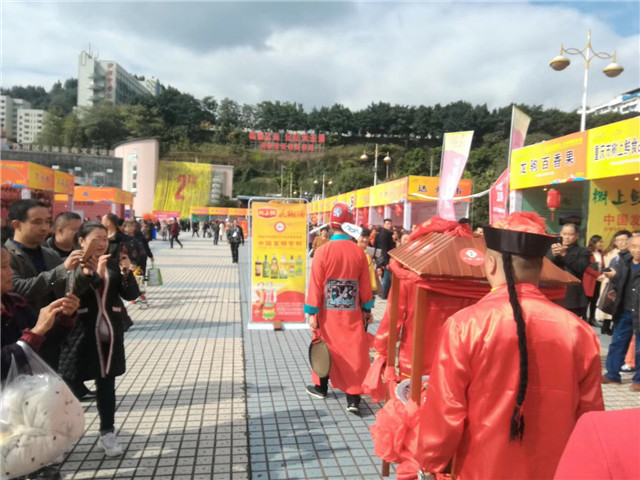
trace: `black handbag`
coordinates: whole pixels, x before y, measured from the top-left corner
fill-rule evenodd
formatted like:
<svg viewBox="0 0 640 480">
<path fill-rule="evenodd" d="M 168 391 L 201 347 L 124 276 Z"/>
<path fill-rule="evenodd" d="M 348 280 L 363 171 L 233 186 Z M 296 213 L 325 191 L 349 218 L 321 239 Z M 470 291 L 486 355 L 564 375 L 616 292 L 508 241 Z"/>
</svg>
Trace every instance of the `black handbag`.
<svg viewBox="0 0 640 480">
<path fill-rule="evenodd" d="M 617 295 L 614 287 L 611 282 L 608 282 L 606 286 L 603 290 L 601 294 L 596 307 L 606 314 L 613 315 L 614 311 L 614 306 Z"/>
</svg>

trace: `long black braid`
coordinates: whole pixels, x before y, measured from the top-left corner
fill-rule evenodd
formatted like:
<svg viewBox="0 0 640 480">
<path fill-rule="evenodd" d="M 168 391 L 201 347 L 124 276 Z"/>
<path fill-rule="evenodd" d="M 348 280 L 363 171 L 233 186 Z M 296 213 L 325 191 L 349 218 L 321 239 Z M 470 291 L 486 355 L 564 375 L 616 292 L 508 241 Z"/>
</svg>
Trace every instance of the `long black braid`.
<svg viewBox="0 0 640 480">
<path fill-rule="evenodd" d="M 522 410 L 522 405 L 525 399 L 528 382 L 528 355 L 526 343 L 526 329 L 521 307 L 518 301 L 515 285 L 511 253 L 503 252 L 502 256 L 509 297 L 509 301 L 512 307 L 517 327 L 518 342 L 518 346 L 520 357 L 520 374 L 516 399 L 516 403 L 511 420 L 510 433 L 510 440 L 511 442 L 517 439 L 522 440 L 525 425 Z"/>
</svg>

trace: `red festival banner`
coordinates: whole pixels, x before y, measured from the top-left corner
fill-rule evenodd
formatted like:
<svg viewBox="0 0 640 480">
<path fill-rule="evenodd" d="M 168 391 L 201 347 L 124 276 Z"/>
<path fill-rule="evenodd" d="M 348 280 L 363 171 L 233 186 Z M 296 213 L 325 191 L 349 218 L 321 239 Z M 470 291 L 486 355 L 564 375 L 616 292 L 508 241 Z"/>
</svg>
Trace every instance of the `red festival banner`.
<svg viewBox="0 0 640 480">
<path fill-rule="evenodd" d="M 447 220 L 457 220 L 453 201 L 456 191 L 467 161 L 473 136 L 474 131 L 468 131 L 464 132 L 445 133 L 444 138 L 442 161 L 441 165 L 438 198 L 438 215 Z"/>
<path fill-rule="evenodd" d="M 489 195 L 489 205 L 490 223 L 491 225 L 500 220 L 506 219 L 509 213 L 507 207 L 507 202 L 509 195 L 509 178 L 510 174 L 509 169 L 505 169 L 496 182 L 491 187 Z"/>
</svg>

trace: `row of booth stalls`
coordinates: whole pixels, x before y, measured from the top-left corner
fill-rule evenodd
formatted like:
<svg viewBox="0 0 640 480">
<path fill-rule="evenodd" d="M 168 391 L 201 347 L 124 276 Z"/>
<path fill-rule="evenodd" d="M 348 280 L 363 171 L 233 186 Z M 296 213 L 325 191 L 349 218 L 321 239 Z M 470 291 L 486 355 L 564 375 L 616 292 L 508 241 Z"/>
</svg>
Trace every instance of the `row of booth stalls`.
<svg viewBox="0 0 640 480">
<path fill-rule="evenodd" d="M 316 224 L 322 224 L 327 223 L 331 209 L 335 203 L 342 202 L 354 208 L 355 216 L 355 224 L 360 225 L 382 225 L 384 219 L 390 218 L 394 225 L 401 226 L 407 230 L 425 220 L 437 214 L 437 201 L 439 181 L 439 177 L 410 176 L 366 188 L 311 202 L 309 206 L 310 222 Z M 470 201 L 468 197 L 472 194 L 472 180 L 464 179 L 459 182 L 454 198 L 461 198 L 454 205 L 457 218 L 468 217 Z"/>
<path fill-rule="evenodd" d="M 85 186 L 76 186 L 74 175 L 30 162 L 10 161 L 1 160 L 0 164 L 1 194 L 0 201 L 2 218 L 7 219 L 9 206 L 15 201 L 21 199 L 39 199 L 49 207 L 53 218 L 62 212 L 71 211 L 78 213 L 82 218 L 95 220 L 105 214 L 112 213 L 122 218 L 130 217 L 132 213 L 133 194 L 117 188 Z"/>
<path fill-rule="evenodd" d="M 535 211 L 547 218 L 547 225 L 551 233 L 557 233 L 565 222 L 575 223 L 579 225 L 584 240 L 595 234 L 602 236 L 607 245 L 615 232 L 621 230 L 640 230 L 640 116 L 581 132 L 575 133 L 516 150 L 512 153 L 510 170 L 511 208 L 517 211 Z"/>
<path fill-rule="evenodd" d="M 447 318 L 459 310 L 475 303 L 491 290 L 483 270 L 486 248 L 484 236 L 473 234 L 470 227 L 434 217 L 420 224 L 408 243 L 391 251 L 392 284 L 387 307 L 373 343 L 377 355 L 364 384 L 373 401 L 386 401 L 372 428 L 374 451 L 382 460 L 382 476 L 389 476 L 389 463 L 396 463 L 397 478 L 414 478 L 419 465 L 415 457 L 419 436 L 419 405 L 429 396 L 428 381 L 440 332 Z M 634 118 L 515 150 L 512 154 L 510 175 L 511 209 L 518 211 L 534 211 L 547 218 L 548 233 L 558 232 L 564 221 L 578 222 L 583 233 L 601 235 L 608 241 L 616 230 L 640 230 L 640 118 Z M 563 300 L 567 286 L 577 284 L 581 281 L 544 258 L 540 289 L 551 300 L 559 303 Z"/>
<path fill-rule="evenodd" d="M 213 222 L 215 221 L 228 223 L 238 219 L 238 224 L 243 230 L 245 237 L 249 235 L 248 222 L 249 210 L 246 208 L 209 207 L 191 206 L 190 209 L 190 221 L 193 226 L 193 222 L 198 222 L 201 224 L 206 221 Z"/>
</svg>

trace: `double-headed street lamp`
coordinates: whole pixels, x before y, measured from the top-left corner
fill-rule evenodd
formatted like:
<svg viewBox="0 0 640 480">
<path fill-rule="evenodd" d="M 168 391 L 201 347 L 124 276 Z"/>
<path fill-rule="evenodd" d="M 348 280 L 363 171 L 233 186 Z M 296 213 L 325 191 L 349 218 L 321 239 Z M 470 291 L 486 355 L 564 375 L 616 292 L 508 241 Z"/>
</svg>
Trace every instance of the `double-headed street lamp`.
<svg viewBox="0 0 640 480">
<path fill-rule="evenodd" d="M 550 61 L 550 67 L 557 71 L 563 70 L 570 64 L 570 60 L 562 55 L 565 53 L 572 55 L 581 55 L 585 60 L 584 88 L 582 104 L 581 127 L 580 131 L 584 131 L 586 127 L 587 91 L 588 83 L 588 75 L 590 62 L 593 58 L 608 59 L 613 59 L 613 61 L 603 69 L 603 73 L 609 77 L 617 77 L 624 69 L 616 63 L 616 51 L 611 54 L 604 52 L 596 52 L 591 45 L 591 31 L 588 29 L 588 37 L 586 46 L 581 50 L 574 48 L 569 48 L 565 49 L 561 44 L 560 49 L 560 54 Z"/>
<path fill-rule="evenodd" d="M 378 158 L 379 154 L 386 155 L 383 159 L 386 165 L 386 179 L 389 175 L 389 165 L 392 160 L 390 156 L 390 152 L 380 152 L 377 144 L 376 143 L 374 152 L 367 152 L 366 149 L 360 157 L 361 162 L 367 162 L 369 159 L 368 155 L 374 154 L 374 186 L 377 185 L 377 174 Z"/>
<path fill-rule="evenodd" d="M 323 173 L 322 176 L 322 197 L 324 200 L 325 196 L 325 173 Z M 318 181 L 316 178 L 314 181 L 314 184 L 318 185 Z M 330 179 L 327 184 L 330 185 L 332 185 L 332 180 Z"/>
</svg>

